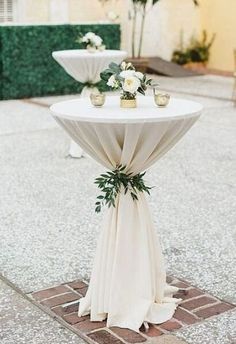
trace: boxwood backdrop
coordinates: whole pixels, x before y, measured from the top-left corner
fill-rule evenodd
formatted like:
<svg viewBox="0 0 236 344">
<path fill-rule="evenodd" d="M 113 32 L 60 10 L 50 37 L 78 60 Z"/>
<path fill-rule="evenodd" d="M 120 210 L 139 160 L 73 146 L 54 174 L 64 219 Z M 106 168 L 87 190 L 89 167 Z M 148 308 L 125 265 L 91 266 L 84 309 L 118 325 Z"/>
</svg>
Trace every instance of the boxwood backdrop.
<svg viewBox="0 0 236 344">
<path fill-rule="evenodd" d="M 79 83 L 75 81 L 69 76 L 64 71 L 51 56 L 52 52 L 58 50 L 82 48 L 75 41 L 79 33 L 84 34 L 89 31 L 92 31 L 99 35 L 103 38 L 105 44 L 108 49 L 120 49 L 120 26 L 116 24 L 92 24 L 81 25 L 71 25 L 9 26 L 0 26 L 0 99 L 7 99 L 26 98 L 36 96 L 70 94 L 80 92 L 82 87 Z"/>
</svg>

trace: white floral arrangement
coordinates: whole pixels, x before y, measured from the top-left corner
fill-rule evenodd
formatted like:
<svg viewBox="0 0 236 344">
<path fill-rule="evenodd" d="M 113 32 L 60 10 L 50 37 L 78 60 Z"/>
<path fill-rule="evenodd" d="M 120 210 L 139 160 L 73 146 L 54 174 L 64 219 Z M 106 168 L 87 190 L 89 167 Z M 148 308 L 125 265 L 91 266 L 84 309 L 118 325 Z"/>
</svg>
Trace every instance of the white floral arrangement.
<svg viewBox="0 0 236 344">
<path fill-rule="evenodd" d="M 102 80 L 106 81 L 107 85 L 111 87 L 112 89 L 121 90 L 121 99 L 128 100 L 132 100 L 136 99 L 137 93 L 145 95 L 148 86 L 151 86 L 152 82 L 152 79 L 148 79 L 146 75 L 142 73 L 135 70 L 134 66 L 130 63 L 123 62 L 119 65 L 113 62 L 109 64 L 109 68 L 103 71 L 100 75 Z"/>
<path fill-rule="evenodd" d="M 92 32 L 87 32 L 86 34 L 82 36 L 80 35 L 78 39 L 75 41 L 83 45 L 88 51 L 93 52 L 100 51 L 104 51 L 106 47 L 105 46 L 103 43 L 103 39 L 99 36 Z"/>
</svg>

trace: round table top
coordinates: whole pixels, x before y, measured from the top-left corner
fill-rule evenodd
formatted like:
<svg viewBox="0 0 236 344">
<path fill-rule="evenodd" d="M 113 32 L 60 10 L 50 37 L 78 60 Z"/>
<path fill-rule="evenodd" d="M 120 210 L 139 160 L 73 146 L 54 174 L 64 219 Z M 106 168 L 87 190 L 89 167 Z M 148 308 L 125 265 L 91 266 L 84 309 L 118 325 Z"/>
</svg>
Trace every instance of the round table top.
<svg viewBox="0 0 236 344">
<path fill-rule="evenodd" d="M 153 97 L 149 96 L 137 97 L 137 108 L 129 109 L 120 107 L 120 100 L 118 96 L 111 96 L 106 98 L 104 106 L 99 108 L 92 105 L 89 98 L 77 99 L 56 103 L 49 108 L 55 117 L 63 118 L 73 120 L 80 122 L 111 123 L 128 123 L 157 122 L 188 118 L 200 115 L 203 108 L 201 104 L 199 103 L 183 99 L 171 98 L 169 105 L 164 108 L 160 108 L 155 105 Z"/>
<path fill-rule="evenodd" d="M 67 50 L 55 51 L 52 54 L 53 58 L 68 58 L 73 59 L 73 58 L 77 59 L 80 58 L 97 59 L 107 57 L 111 58 L 114 57 L 119 57 L 124 58 L 127 56 L 127 52 L 122 50 L 109 50 L 107 49 L 103 51 L 98 51 L 94 53 L 89 52 L 85 49 L 75 49 L 71 50 Z"/>
</svg>

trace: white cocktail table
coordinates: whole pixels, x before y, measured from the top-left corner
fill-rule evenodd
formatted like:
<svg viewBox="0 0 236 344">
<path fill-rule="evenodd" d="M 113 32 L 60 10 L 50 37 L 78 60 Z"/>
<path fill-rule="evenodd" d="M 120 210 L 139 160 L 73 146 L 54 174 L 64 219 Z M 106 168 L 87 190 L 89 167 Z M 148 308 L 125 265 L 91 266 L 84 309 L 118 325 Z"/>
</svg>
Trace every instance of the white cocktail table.
<svg viewBox="0 0 236 344">
<path fill-rule="evenodd" d="M 82 83 L 85 85 L 81 93 L 81 97 L 89 96 L 90 92 L 95 89 L 95 85 L 100 81 L 100 73 L 108 67 L 109 63 L 114 62 L 118 64 L 122 62 L 127 56 L 127 52 L 119 50 L 105 50 L 102 52 L 91 53 L 86 50 L 82 49 L 77 49 L 73 50 L 56 51 L 52 53 L 53 58 L 60 64 L 69 75 L 77 81 Z M 82 151 L 80 147 L 73 141 L 71 141 L 69 153 L 70 156 L 78 158 L 82 156 Z"/>
<path fill-rule="evenodd" d="M 88 291 L 85 297 L 80 300 L 79 316 L 90 314 L 91 321 L 101 321 L 107 318 L 107 327 L 115 326 L 127 328 L 138 331 L 143 322 L 148 322 L 157 324 L 169 320 L 173 315 L 179 300 L 172 297 L 178 288 L 166 285 L 166 276 L 163 258 L 159 240 L 155 232 L 147 201 L 144 193 L 139 192 L 138 201 L 134 201 L 129 193 L 122 192 L 117 195 L 115 206 L 108 209 L 102 227 Z M 126 166 L 125 172 L 135 175 L 146 170 L 172 148 L 191 127 L 201 114 L 202 106 L 198 103 L 181 99 L 171 99 L 169 106 L 165 108 L 157 108 L 154 104 L 152 97 L 146 97 L 138 98 L 138 109 L 123 109 L 119 107 L 119 97 L 109 97 L 103 108 L 94 108 L 87 99 L 67 101 L 55 104 L 51 108 L 54 118 L 79 145 L 92 157 L 106 168 L 113 171 L 117 165 Z"/>
</svg>

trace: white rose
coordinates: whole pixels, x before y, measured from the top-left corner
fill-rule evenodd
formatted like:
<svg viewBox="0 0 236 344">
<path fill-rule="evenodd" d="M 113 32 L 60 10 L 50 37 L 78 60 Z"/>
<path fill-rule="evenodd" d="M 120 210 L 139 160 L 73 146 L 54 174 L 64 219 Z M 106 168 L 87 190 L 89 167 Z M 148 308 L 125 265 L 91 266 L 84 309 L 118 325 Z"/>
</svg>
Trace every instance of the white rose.
<svg viewBox="0 0 236 344">
<path fill-rule="evenodd" d="M 138 79 L 143 80 L 144 74 L 140 72 L 135 72 L 134 74 Z"/>
<path fill-rule="evenodd" d="M 96 46 L 98 46 L 102 45 L 102 40 L 99 36 L 95 35 L 97 36 L 94 36 L 93 41 Z"/>
<path fill-rule="evenodd" d="M 117 82 L 114 75 L 112 75 L 108 80 L 107 85 L 114 88 L 115 87 L 117 86 Z"/>
<path fill-rule="evenodd" d="M 126 78 L 129 77 L 134 76 L 135 71 L 133 70 L 125 70 L 121 72 L 120 75 L 122 78 Z"/>
<path fill-rule="evenodd" d="M 126 78 L 125 78 L 123 86 L 123 90 L 126 92 L 132 93 L 132 94 L 136 92 L 140 86 L 141 85 L 140 81 L 137 77 L 133 76 L 131 76 Z"/>
<path fill-rule="evenodd" d="M 104 45 L 100 45 L 98 48 L 99 51 L 102 52 L 106 49 L 106 46 Z"/>
<path fill-rule="evenodd" d="M 90 32 L 86 33 L 85 37 L 88 39 L 92 40 L 94 38 L 95 34 L 93 32 Z"/>
</svg>

